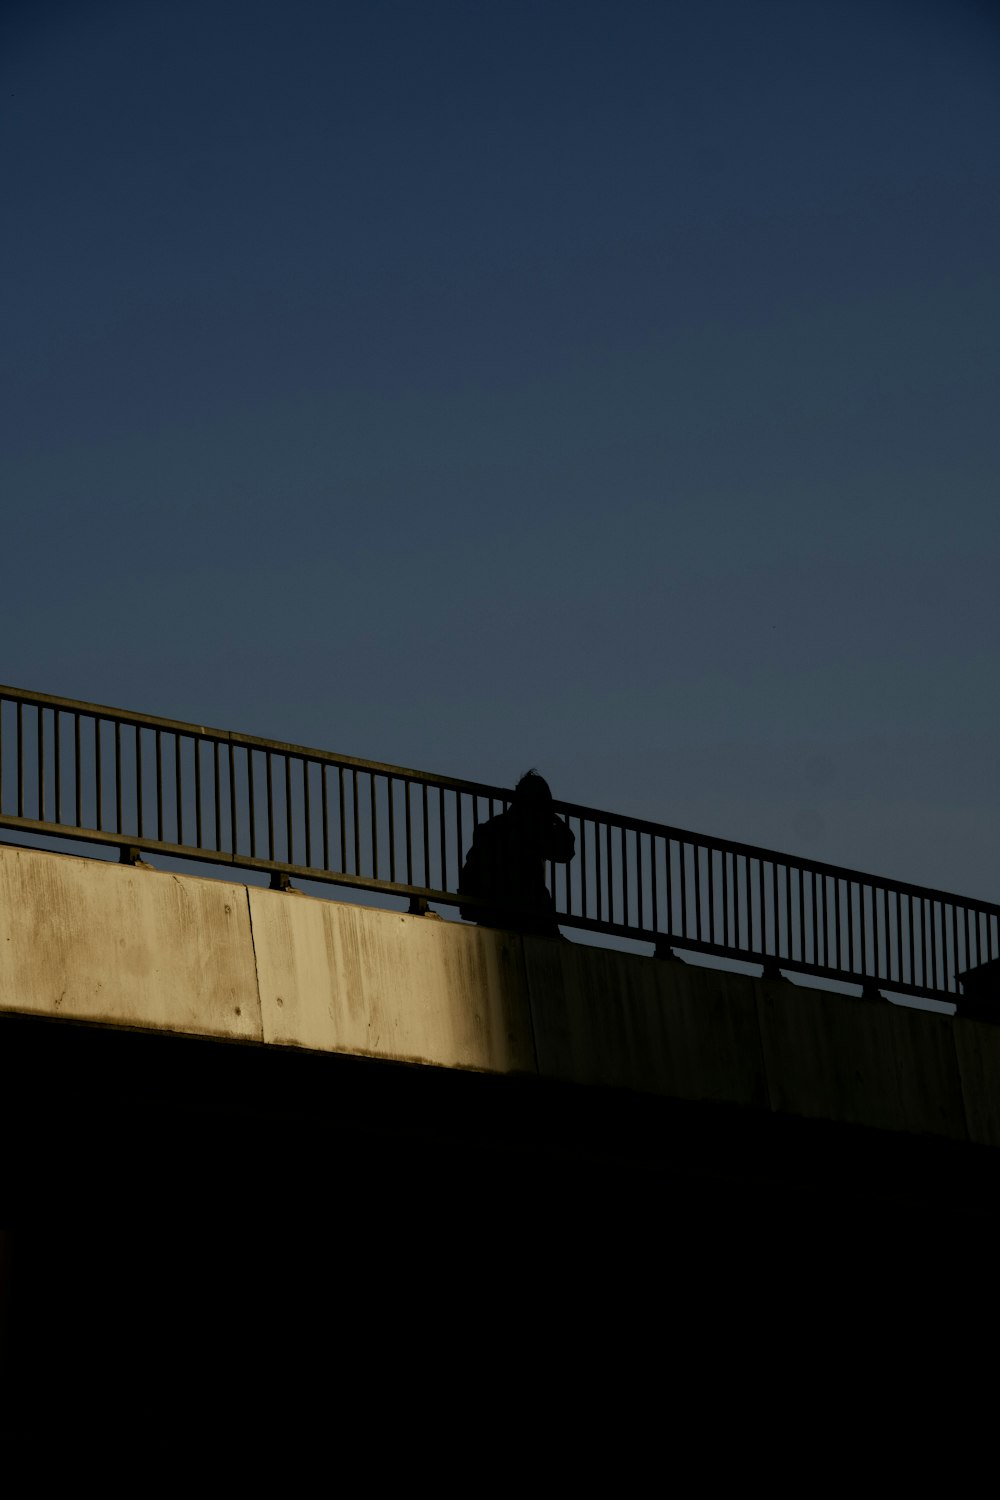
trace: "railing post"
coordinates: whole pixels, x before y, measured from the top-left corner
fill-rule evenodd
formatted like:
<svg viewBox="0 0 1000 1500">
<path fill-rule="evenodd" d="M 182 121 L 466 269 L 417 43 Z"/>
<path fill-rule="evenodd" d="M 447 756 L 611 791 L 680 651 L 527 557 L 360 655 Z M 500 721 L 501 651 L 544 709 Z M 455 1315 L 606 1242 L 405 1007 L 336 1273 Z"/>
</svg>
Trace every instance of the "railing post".
<svg viewBox="0 0 1000 1500">
<path fill-rule="evenodd" d="M 427 898 L 419 896 L 411 896 L 408 908 L 408 914 L 423 916 L 428 919 L 439 921 L 445 920 L 440 913 L 430 909 Z"/>
</svg>

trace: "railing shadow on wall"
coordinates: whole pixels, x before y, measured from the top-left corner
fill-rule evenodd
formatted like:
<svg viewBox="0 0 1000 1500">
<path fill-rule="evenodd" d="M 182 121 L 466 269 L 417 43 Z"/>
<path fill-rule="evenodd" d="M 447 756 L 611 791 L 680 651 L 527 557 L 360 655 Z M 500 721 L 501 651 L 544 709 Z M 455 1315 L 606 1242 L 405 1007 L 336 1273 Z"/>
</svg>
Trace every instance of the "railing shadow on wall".
<svg viewBox="0 0 1000 1500">
<path fill-rule="evenodd" d="M 459 874 L 476 825 L 510 806 L 510 789 L 426 773 L 246 735 L 0 686 L 0 827 L 118 847 L 128 859 L 145 851 L 268 873 L 276 886 L 296 877 L 410 899 L 414 910 L 432 903 L 456 907 Z M 763 965 L 763 973 L 795 972 L 862 986 L 863 993 L 890 992 L 946 1002 L 959 1001 L 962 973 L 1000 956 L 1000 907 L 945 892 L 567 802 L 554 804 L 575 834 L 577 855 L 569 866 L 549 866 L 548 879 L 561 926 L 654 944 L 661 957 L 680 951 Z"/>
</svg>

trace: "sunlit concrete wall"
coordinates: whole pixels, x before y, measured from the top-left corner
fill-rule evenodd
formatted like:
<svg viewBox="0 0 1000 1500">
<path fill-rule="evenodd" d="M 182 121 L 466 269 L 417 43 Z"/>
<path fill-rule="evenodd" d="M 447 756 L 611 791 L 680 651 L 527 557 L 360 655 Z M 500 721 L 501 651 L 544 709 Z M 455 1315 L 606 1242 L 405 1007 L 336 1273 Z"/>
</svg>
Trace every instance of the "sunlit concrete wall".
<svg viewBox="0 0 1000 1500">
<path fill-rule="evenodd" d="M 1000 1027 L 735 974 L 558 941 L 494 932 L 457 923 L 70 856 L 0 846 L 0 1010 L 147 1029 L 566 1081 L 1000 1145 Z"/>
</svg>

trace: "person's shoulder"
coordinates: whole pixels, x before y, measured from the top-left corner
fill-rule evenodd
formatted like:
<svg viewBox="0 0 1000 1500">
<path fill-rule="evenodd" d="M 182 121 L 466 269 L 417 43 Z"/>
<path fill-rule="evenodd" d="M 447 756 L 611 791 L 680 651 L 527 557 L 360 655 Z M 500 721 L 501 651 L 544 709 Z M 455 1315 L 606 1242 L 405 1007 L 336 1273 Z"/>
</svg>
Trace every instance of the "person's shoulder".
<svg viewBox="0 0 1000 1500">
<path fill-rule="evenodd" d="M 569 825 L 561 818 L 557 817 L 554 821 L 551 832 L 554 852 L 552 857 L 558 862 L 565 862 L 572 858 L 575 852 L 575 836 Z"/>
<path fill-rule="evenodd" d="M 506 825 L 507 813 L 499 813 L 489 819 L 476 825 L 473 832 L 473 843 L 483 840 L 487 840 L 502 830 Z"/>
</svg>

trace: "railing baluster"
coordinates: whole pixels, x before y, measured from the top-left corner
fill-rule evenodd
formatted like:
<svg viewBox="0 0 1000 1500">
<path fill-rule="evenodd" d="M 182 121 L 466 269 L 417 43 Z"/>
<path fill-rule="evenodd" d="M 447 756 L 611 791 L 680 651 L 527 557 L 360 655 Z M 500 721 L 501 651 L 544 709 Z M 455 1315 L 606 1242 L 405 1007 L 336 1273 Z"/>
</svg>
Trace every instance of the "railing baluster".
<svg viewBox="0 0 1000 1500">
<path fill-rule="evenodd" d="M 17 797 L 16 801 L 18 817 L 24 817 L 24 786 L 23 763 L 23 712 L 22 703 L 18 701 L 16 707 L 16 758 L 17 780 Z"/>
<path fill-rule="evenodd" d="M 75 791 L 74 802 L 77 826 L 84 827 L 81 761 L 82 757 L 81 746 L 81 716 L 78 712 L 74 714 L 74 781 Z"/>
<path fill-rule="evenodd" d="M 390 775 L 387 780 L 388 839 L 389 843 L 389 877 L 391 884 L 396 882 L 395 822 L 394 778 Z M 461 806 L 459 798 L 458 853 L 459 870 L 461 869 L 462 859 Z"/>
<path fill-rule="evenodd" d="M 95 757 L 96 797 L 96 827 L 98 831 L 103 831 L 102 764 L 102 754 L 99 716 L 94 715 Z"/>
<path fill-rule="evenodd" d="M 774 899 L 775 921 L 784 933 L 784 942 L 775 942 L 775 956 L 779 959 L 790 959 L 792 955 L 792 881 L 787 864 L 775 862 L 775 886 Z M 780 892 L 784 890 L 784 901 Z"/>
<path fill-rule="evenodd" d="M 792 939 L 793 933 L 792 910 L 792 872 L 791 865 L 786 862 L 783 867 L 784 872 L 786 928 L 785 939 L 785 947 L 786 951 L 784 956 L 790 960 L 794 957 Z"/>
<path fill-rule="evenodd" d="M 287 751 L 284 756 L 285 778 L 286 855 L 286 861 L 290 864 L 294 864 L 294 832 L 291 777 L 291 756 Z"/>
<path fill-rule="evenodd" d="M 731 900 L 733 892 L 733 882 L 730 872 L 730 852 L 720 845 L 718 850 L 720 861 L 720 881 L 719 900 L 721 908 L 721 942 L 723 946 L 730 946 L 731 906 Z"/>
<path fill-rule="evenodd" d="M 37 764 L 37 793 L 36 800 L 38 821 L 45 821 L 44 775 L 44 717 L 45 709 L 39 705 L 36 710 L 36 742 Z"/>
<path fill-rule="evenodd" d="M 430 871 L 430 844 L 428 818 L 428 799 L 426 782 L 421 782 L 422 815 L 423 874 L 423 883 L 425 888 L 431 888 Z"/>
<path fill-rule="evenodd" d="M 121 760 L 121 728 L 120 721 L 116 720 L 114 727 L 114 751 L 116 802 L 116 827 L 115 831 L 121 833 L 123 820 L 122 793 Z"/>
<path fill-rule="evenodd" d="M 378 879 L 379 866 L 378 859 L 378 845 L 376 779 L 374 772 L 369 772 L 370 796 L 371 832 L 373 878 Z"/>
<path fill-rule="evenodd" d="M 410 798 L 411 790 L 411 781 L 407 778 L 404 783 L 405 842 L 405 849 L 407 880 L 407 884 L 413 885 L 412 836 L 411 802 Z"/>
<path fill-rule="evenodd" d="M 161 731 L 158 727 L 155 732 L 156 805 L 157 823 L 157 841 L 163 842 L 163 799 L 162 776 L 162 736 Z"/>
<path fill-rule="evenodd" d="M 329 819 L 327 773 L 329 768 L 326 763 L 322 763 L 320 768 L 321 786 L 321 809 L 323 837 L 322 841 L 323 855 L 323 871 L 330 871 L 329 846 Z"/>
<path fill-rule="evenodd" d="M 759 951 L 762 955 L 766 955 L 766 913 L 765 890 L 764 861 L 762 857 L 758 857 L 757 863 L 758 871 L 758 883 L 759 932 L 760 938 Z"/>
<path fill-rule="evenodd" d="M 175 731 L 174 738 L 175 787 L 175 808 L 176 844 L 183 844 L 183 803 L 181 735 Z"/>
<path fill-rule="evenodd" d="M 699 941 L 703 939 L 703 926 L 701 880 L 701 863 L 702 845 L 693 842 L 692 848 L 694 867 L 694 890 L 696 925 L 696 934 Z"/>
<path fill-rule="evenodd" d="M 938 988 L 937 939 L 937 901 L 929 902 L 931 929 L 931 964 L 932 984 L 933 988 Z"/>
<path fill-rule="evenodd" d="M 195 798 L 195 829 L 196 847 L 200 849 L 203 847 L 202 825 L 202 801 L 201 760 L 202 742 L 195 738 L 193 742 L 195 780 L 194 794 Z"/>
<path fill-rule="evenodd" d="M 641 830 L 635 829 L 636 865 L 637 863 L 636 884 L 637 919 L 636 925 L 641 929 L 645 928 L 643 867 L 642 846 L 643 835 Z"/>
<path fill-rule="evenodd" d="M 445 789 L 438 787 L 438 811 L 440 858 L 440 889 L 445 890 L 449 889 L 447 869 L 447 843 Z"/>
<path fill-rule="evenodd" d="M 220 747 L 219 740 L 214 740 L 213 745 L 214 803 L 215 835 L 215 851 L 222 852 L 221 819 L 221 780 Z M 273 859 L 273 850 L 270 855 Z"/>
<path fill-rule="evenodd" d="M 248 790 L 248 808 L 250 855 L 252 859 L 256 857 L 256 832 L 254 756 L 252 748 L 248 746 L 246 750 L 246 759 Z M 199 807 L 200 811 L 200 789 L 198 795 Z M 199 760 L 196 756 L 196 767 Z"/>
<path fill-rule="evenodd" d="M 873 882 L 871 887 L 872 893 L 871 902 L 872 916 L 873 975 L 877 979 L 881 977 L 882 925 L 880 906 L 881 887 Z"/>
<path fill-rule="evenodd" d="M 744 898 L 747 911 L 747 953 L 754 953 L 754 907 L 753 874 L 750 865 L 750 855 L 745 855 L 744 862 Z"/>
<path fill-rule="evenodd" d="M 311 868 L 312 864 L 311 849 L 311 828 L 310 799 L 309 784 L 310 762 L 303 758 L 301 762 L 303 781 L 303 806 L 305 825 L 305 863 L 307 868 Z"/>
<path fill-rule="evenodd" d="M 61 739 L 60 710 L 56 708 L 53 712 L 54 762 L 54 788 L 55 822 L 58 824 L 62 822 L 61 770 Z M 0 768 L 0 778 L 2 778 L 2 768 Z"/>
<path fill-rule="evenodd" d="M 595 854 L 596 913 L 598 922 L 603 921 L 603 894 L 602 871 L 600 826 L 598 821 L 595 817 L 594 822 Z"/>
<path fill-rule="evenodd" d="M 229 798 L 230 812 L 230 853 L 236 857 L 238 845 L 237 830 L 236 785 L 235 768 L 235 756 L 233 740 L 229 738 L 227 742 L 228 753 L 227 757 L 228 767 Z"/>
<path fill-rule="evenodd" d="M 354 873 L 360 876 L 360 836 L 358 790 L 357 778 L 359 773 L 355 767 L 352 774 L 352 792 L 354 844 Z"/>
<path fill-rule="evenodd" d="M 820 963 L 820 919 L 819 898 L 816 891 L 816 870 L 812 870 L 810 876 L 810 894 L 811 922 L 813 922 L 813 963 Z"/>
<path fill-rule="evenodd" d="M 143 793 L 142 751 L 142 728 L 136 724 L 135 729 L 136 790 L 136 813 L 137 835 L 141 840 L 144 836 Z"/>
<path fill-rule="evenodd" d="M 626 837 L 626 831 L 623 825 L 620 829 L 620 855 L 622 874 L 622 925 L 628 925 L 629 919 L 628 900 L 629 894 L 628 863 Z"/>
<path fill-rule="evenodd" d="M 266 750 L 265 757 L 266 807 L 268 846 L 268 860 L 275 862 L 275 841 L 273 795 L 273 777 L 272 750 Z"/>
<path fill-rule="evenodd" d="M 873 881 L 870 886 L 871 895 L 869 940 L 871 944 L 871 977 L 878 979 L 880 972 L 880 942 L 879 891 L 878 887 Z"/>
<path fill-rule="evenodd" d="M 687 845 L 685 841 L 679 841 L 679 879 L 680 889 L 681 923 L 680 936 L 688 937 L 687 878 L 687 861 L 686 857 Z"/>
<path fill-rule="evenodd" d="M 344 766 L 338 766 L 339 808 L 340 842 L 340 872 L 347 874 L 346 831 Z"/>
<path fill-rule="evenodd" d="M 603 824 L 605 832 L 605 849 L 608 892 L 608 921 L 614 924 L 614 892 L 613 869 L 612 836 L 610 821 Z"/>
</svg>

